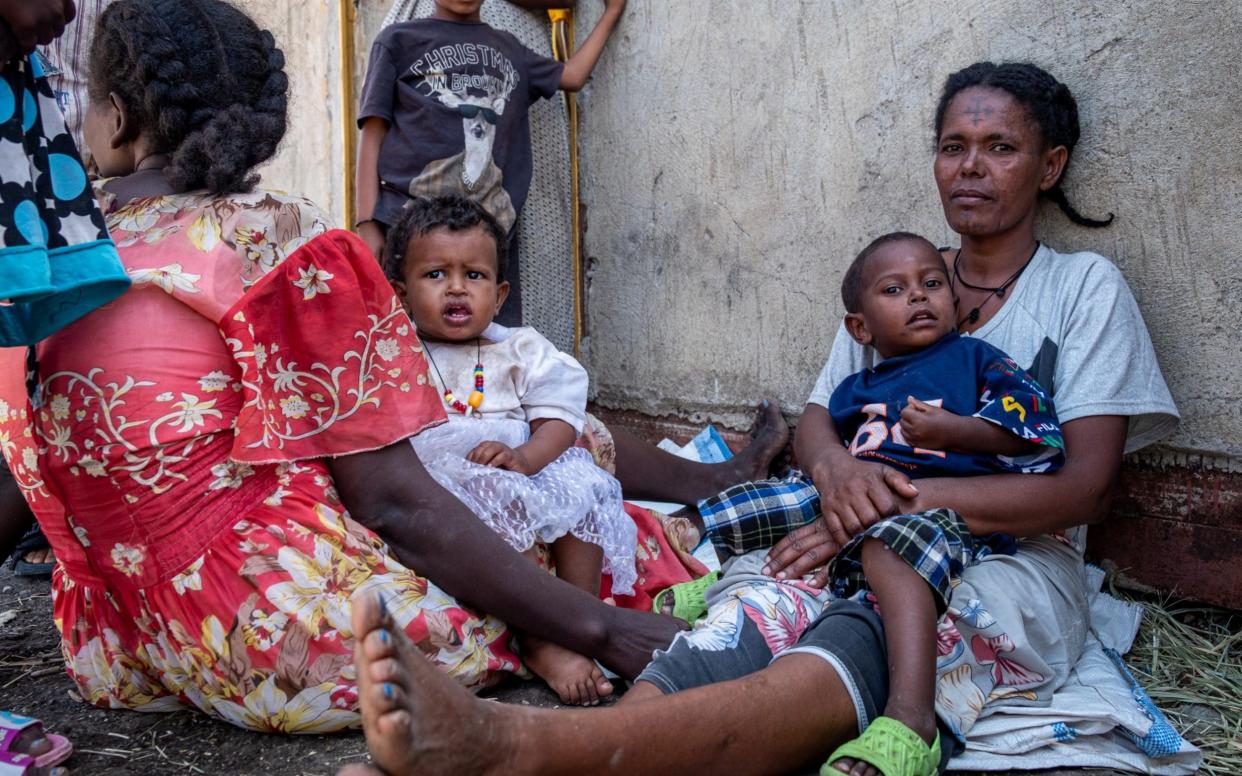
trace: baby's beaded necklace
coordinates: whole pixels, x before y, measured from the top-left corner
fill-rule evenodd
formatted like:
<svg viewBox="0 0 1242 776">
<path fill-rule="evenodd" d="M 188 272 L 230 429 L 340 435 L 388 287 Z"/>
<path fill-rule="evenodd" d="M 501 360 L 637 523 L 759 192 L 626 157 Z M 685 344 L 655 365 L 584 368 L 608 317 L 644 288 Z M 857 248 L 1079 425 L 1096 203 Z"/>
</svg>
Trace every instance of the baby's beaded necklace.
<svg viewBox="0 0 1242 776">
<path fill-rule="evenodd" d="M 430 349 L 425 341 L 420 339 L 424 352 L 432 366 L 443 389 L 443 398 L 446 404 L 467 417 L 480 408 L 484 398 L 484 370 L 481 360 L 481 340 L 476 337 L 476 364 L 473 371 L 474 381 L 474 389 L 470 394 L 465 404 L 456 398 L 441 374 L 435 362 Z"/>
</svg>

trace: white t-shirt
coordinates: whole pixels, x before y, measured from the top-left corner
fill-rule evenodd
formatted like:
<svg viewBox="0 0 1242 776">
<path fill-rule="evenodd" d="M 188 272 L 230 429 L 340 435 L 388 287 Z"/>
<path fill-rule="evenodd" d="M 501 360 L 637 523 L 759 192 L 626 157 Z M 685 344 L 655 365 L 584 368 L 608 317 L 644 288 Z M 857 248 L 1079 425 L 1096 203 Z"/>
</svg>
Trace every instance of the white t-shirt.
<svg viewBox="0 0 1242 776">
<path fill-rule="evenodd" d="M 424 348 L 435 368 L 428 370 L 434 380 L 439 381 L 436 368 L 458 401 L 465 403 L 474 387 L 474 367 L 478 357 L 484 368 L 484 400 L 478 414 L 485 419 L 509 419 L 530 422 L 540 419 L 554 419 L 566 422 L 580 435 L 585 422 L 588 385 L 588 376 L 584 368 L 572 357 L 562 352 L 530 326 L 511 328 L 492 323 L 482 334 L 477 348 L 475 342 L 457 343 L 425 342 Z M 470 420 L 446 404 L 449 421 Z"/>
<path fill-rule="evenodd" d="M 972 334 L 1001 349 L 1026 368 L 1051 395 L 1061 424 L 1080 418 L 1101 415 L 1129 416 L 1125 453 L 1133 452 L 1168 435 L 1176 426 L 1179 416 L 1161 372 L 1149 335 L 1135 301 L 1121 273 L 1108 259 L 1090 252 L 1062 254 L 1042 245 L 994 317 Z M 872 348 L 858 345 L 841 326 L 828 359 L 807 402 L 827 406 L 832 392 L 844 377 L 874 365 L 878 357 Z"/>
</svg>

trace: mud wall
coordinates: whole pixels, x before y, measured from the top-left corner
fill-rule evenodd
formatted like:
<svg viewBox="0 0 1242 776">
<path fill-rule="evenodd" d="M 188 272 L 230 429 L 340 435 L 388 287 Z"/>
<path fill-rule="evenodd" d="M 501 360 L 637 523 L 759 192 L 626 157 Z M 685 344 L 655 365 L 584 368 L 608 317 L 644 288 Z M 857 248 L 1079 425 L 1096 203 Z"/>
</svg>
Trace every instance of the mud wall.
<svg viewBox="0 0 1242 776">
<path fill-rule="evenodd" d="M 290 79 L 290 128 L 275 158 L 262 169 L 263 185 L 307 197 L 327 211 L 336 225 L 345 224 L 344 152 L 340 42 L 340 3 L 336 0 L 265 0 L 246 5 L 246 10 L 273 33 L 286 56 L 286 69 Z M 364 0 L 356 4 L 354 27 L 355 51 L 354 84 L 360 88 L 365 71 L 365 61 L 372 40 L 380 28 L 389 3 L 376 0 Z"/>
</svg>

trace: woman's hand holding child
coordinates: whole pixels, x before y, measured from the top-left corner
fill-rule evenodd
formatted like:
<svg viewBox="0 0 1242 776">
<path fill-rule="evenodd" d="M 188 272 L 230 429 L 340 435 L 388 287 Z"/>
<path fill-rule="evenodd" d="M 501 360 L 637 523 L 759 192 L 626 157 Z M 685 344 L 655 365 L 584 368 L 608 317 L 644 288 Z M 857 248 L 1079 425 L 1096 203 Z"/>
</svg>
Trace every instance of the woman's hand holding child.
<svg viewBox="0 0 1242 776">
<path fill-rule="evenodd" d="M 913 501 L 919 493 L 907 476 L 889 467 L 856 459 L 842 448 L 843 455 L 826 457 L 810 468 L 809 473 L 820 495 L 822 516 L 812 523 L 789 533 L 769 551 L 763 572 L 779 579 L 797 579 L 817 568 L 820 569 L 808 583 L 822 588 L 828 581 L 827 562 L 854 536 L 885 517 L 914 510 Z"/>
<path fill-rule="evenodd" d="M 882 518 L 912 510 L 918 491 L 904 474 L 888 466 L 856 460 L 844 445 L 826 407 L 808 403 L 795 437 L 795 452 L 805 473 L 810 476 L 820 496 L 822 516 L 810 524 L 789 533 L 769 550 L 763 573 L 782 579 L 797 579 L 826 563 L 855 535 Z M 827 569 L 821 569 L 810 584 L 821 587 L 828 581 Z"/>
</svg>

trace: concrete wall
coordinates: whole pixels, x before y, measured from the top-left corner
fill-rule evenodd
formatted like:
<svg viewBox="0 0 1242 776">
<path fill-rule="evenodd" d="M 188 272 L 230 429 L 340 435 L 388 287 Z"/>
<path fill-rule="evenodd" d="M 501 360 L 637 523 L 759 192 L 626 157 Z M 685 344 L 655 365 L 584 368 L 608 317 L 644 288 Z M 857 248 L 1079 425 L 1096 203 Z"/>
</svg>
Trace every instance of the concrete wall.
<svg viewBox="0 0 1242 776">
<path fill-rule="evenodd" d="M 931 118 L 939 87 L 947 73 L 980 58 L 1034 60 L 1068 83 L 1078 97 L 1084 131 L 1067 183 L 1071 197 L 1087 215 L 1118 214 L 1111 229 L 1075 228 L 1051 207 L 1043 215 L 1039 235 L 1058 250 L 1098 250 L 1118 262 L 1138 298 L 1185 421 L 1170 446 L 1242 470 L 1242 243 L 1242 87 L 1242 17 L 1237 0 L 1199 2 L 1051 0 L 1042 4 L 1000 1 L 634 0 L 581 101 L 584 194 L 591 282 L 589 364 L 598 401 L 605 406 L 745 424 L 743 410 L 763 392 L 773 392 L 788 410 L 799 412 L 843 313 L 836 293 L 842 271 L 856 250 L 876 234 L 898 228 L 917 230 L 946 245 L 955 242 L 941 216 L 932 176 Z M 266 174 L 267 184 L 308 195 L 344 222 L 336 0 L 274 0 L 247 6 L 275 30 L 288 55 L 294 95 L 291 133 Z M 358 8 L 356 73 L 389 4 L 386 0 L 362 0 Z M 582 1 L 579 36 L 600 10 L 596 0 Z"/>
<path fill-rule="evenodd" d="M 261 24 L 272 31 L 285 54 L 291 87 L 290 108 L 290 129 L 275 158 L 261 169 L 264 186 L 304 195 L 327 210 L 336 225 L 345 224 L 345 201 L 339 30 L 340 18 L 339 0 L 263 0 L 244 7 Z M 364 0 L 357 4 L 355 32 L 356 57 L 354 64 L 355 85 L 361 85 L 371 41 L 380 28 L 389 3 L 379 0 Z"/>
<path fill-rule="evenodd" d="M 601 405 L 740 422 L 739 410 L 769 390 L 790 410 L 800 411 L 843 313 L 838 294 L 840 276 L 853 254 L 873 236 L 898 228 L 920 231 L 941 244 L 955 244 L 942 218 L 932 177 L 932 114 L 945 75 L 978 59 L 1035 61 L 1069 84 L 1079 101 L 1084 132 L 1068 178 L 1070 198 L 1088 215 L 1118 214 L 1113 227 L 1094 231 L 1071 226 L 1053 207 L 1044 212 L 1038 234 L 1058 250 L 1095 250 L 1114 259 L 1132 283 L 1184 421 L 1171 446 L 1242 460 L 1242 172 L 1236 145 L 1242 134 L 1242 16 L 1237 2 L 1010 2 L 963 0 L 955 2 L 634 0 L 582 101 L 586 247 L 591 262 L 590 365 Z"/>
<path fill-rule="evenodd" d="M 290 109 L 290 129 L 275 158 L 260 170 L 263 186 L 303 195 L 329 210 L 338 224 L 343 222 L 343 211 L 338 207 L 342 197 L 342 150 L 338 56 L 338 4 L 331 0 L 274 0 L 269 2 L 247 4 L 246 10 L 263 26 L 272 31 L 286 56 L 286 68 L 291 84 Z"/>
</svg>

